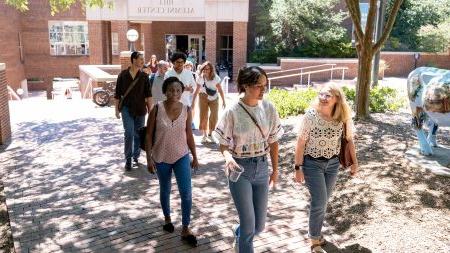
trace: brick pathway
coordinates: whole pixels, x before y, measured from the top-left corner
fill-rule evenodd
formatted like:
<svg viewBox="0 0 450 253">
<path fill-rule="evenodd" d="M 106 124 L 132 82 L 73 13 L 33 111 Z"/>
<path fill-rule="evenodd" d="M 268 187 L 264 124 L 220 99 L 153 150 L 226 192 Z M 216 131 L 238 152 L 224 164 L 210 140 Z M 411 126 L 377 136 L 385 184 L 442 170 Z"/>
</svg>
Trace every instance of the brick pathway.
<svg viewBox="0 0 450 253">
<path fill-rule="evenodd" d="M 121 122 L 112 117 L 113 108 L 96 108 L 92 101 L 71 101 L 15 102 L 11 104 L 14 135 L 12 144 L 0 156 L 0 167 L 8 170 L 8 176 L 4 180 L 6 198 L 11 224 L 16 252 L 205 252 L 231 252 L 232 234 L 230 228 L 238 220 L 222 170 L 223 160 L 215 146 L 202 146 L 196 136 L 197 146 L 201 167 L 193 178 L 193 196 L 192 227 L 199 239 L 199 247 L 193 249 L 181 242 L 179 237 L 180 219 L 180 206 L 178 193 L 174 182 L 171 204 L 176 231 L 172 234 L 164 233 L 161 228 L 163 218 L 159 203 L 157 178 L 147 173 L 144 166 L 125 174 L 122 165 L 122 131 Z M 255 241 L 256 252 L 310 252 L 306 240 L 307 226 L 307 203 L 294 197 L 299 194 L 305 194 L 305 190 L 288 187 L 284 178 L 276 191 L 271 192 L 266 230 Z"/>
</svg>

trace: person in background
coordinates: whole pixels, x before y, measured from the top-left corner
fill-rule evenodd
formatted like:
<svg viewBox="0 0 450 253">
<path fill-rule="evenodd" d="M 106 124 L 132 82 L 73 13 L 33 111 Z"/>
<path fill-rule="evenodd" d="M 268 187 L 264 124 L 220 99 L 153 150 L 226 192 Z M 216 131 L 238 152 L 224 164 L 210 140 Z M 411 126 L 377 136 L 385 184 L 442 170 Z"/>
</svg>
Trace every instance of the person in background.
<svg viewBox="0 0 450 253">
<path fill-rule="evenodd" d="M 140 141 L 139 134 L 138 130 L 143 127 L 146 114 L 152 107 L 153 103 L 149 80 L 149 76 L 141 70 L 144 64 L 144 59 L 142 54 L 138 52 L 133 52 L 131 55 L 131 67 L 121 71 L 117 78 L 115 94 L 114 98 L 116 102 L 115 107 L 115 114 L 118 119 L 122 118 L 124 130 L 124 139 L 125 170 L 130 171 L 133 165 L 137 166 L 140 153 Z M 125 94 L 134 81 L 135 84 L 125 97 Z M 123 100 L 121 108 L 119 106 L 121 100 Z"/>
<path fill-rule="evenodd" d="M 181 98 L 181 102 L 185 105 L 190 107 L 194 109 L 196 98 L 194 95 L 194 93 L 196 86 L 195 80 L 193 76 L 191 71 L 184 69 L 184 66 L 186 62 L 186 54 L 179 52 L 174 52 L 171 57 L 171 61 L 174 67 L 166 72 L 165 78 L 172 77 L 176 77 L 185 85 L 184 91 Z M 191 109 L 192 117 L 194 117 L 194 110 Z M 194 124 L 192 127 L 194 128 Z"/>
<path fill-rule="evenodd" d="M 157 69 L 157 65 L 158 61 L 156 55 L 152 54 L 154 55 L 151 55 L 150 62 L 149 61 L 148 65 L 151 71 L 151 73 L 156 73 Z"/>
<path fill-rule="evenodd" d="M 161 60 L 160 60 L 157 65 L 157 72 L 151 75 L 150 78 L 151 89 L 153 100 L 154 105 L 158 103 L 159 102 L 164 101 L 166 98 L 162 91 L 163 82 L 164 82 L 165 73 L 168 71 L 169 63 L 165 61 Z"/>
<path fill-rule="evenodd" d="M 209 142 L 212 143 L 216 143 L 216 141 L 212 135 L 217 123 L 219 110 L 219 94 L 222 100 L 222 107 L 225 108 L 226 104 L 222 88 L 220 84 L 221 80 L 219 76 L 217 75 L 213 66 L 209 61 L 207 61 L 201 65 L 199 69 L 200 73 L 196 80 L 197 84 L 197 88 L 196 90 L 199 94 L 200 120 L 200 124 L 199 128 L 203 135 L 201 143 L 205 143 Z M 209 114 L 209 120 L 207 119 Z"/>
<path fill-rule="evenodd" d="M 300 122 L 298 137 L 295 153 L 294 176 L 295 181 L 299 183 L 305 182 L 310 194 L 309 227 L 309 235 L 311 246 L 311 252 L 321 253 L 325 252 L 322 247 L 326 242 L 321 232 L 327 206 L 328 200 L 334 188 L 336 182 L 340 164 L 339 160 L 339 156 L 344 129 L 346 129 L 345 137 L 349 142 L 352 159 L 355 163 L 351 166 L 350 173 L 353 177 L 358 171 L 358 166 L 353 138 L 353 123 L 351 117 L 351 110 L 346 100 L 345 95 L 342 89 L 333 84 L 328 84 L 320 91 L 318 96 L 307 111 Z"/>
</svg>

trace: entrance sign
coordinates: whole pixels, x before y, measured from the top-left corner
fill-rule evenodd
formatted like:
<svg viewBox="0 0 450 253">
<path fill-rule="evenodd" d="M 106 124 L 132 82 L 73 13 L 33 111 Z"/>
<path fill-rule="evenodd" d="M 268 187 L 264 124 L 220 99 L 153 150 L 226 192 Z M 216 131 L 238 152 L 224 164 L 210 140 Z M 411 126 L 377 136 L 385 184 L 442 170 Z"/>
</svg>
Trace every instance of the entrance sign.
<svg viewBox="0 0 450 253">
<path fill-rule="evenodd" d="M 126 36 L 128 40 L 128 41 L 133 42 L 137 41 L 139 37 L 139 35 L 137 31 L 138 30 L 132 29 L 131 29 L 127 31 Z"/>
<path fill-rule="evenodd" d="M 205 12 L 204 8 L 205 4 L 205 0 L 191 0 L 187 1 L 183 0 L 137 0 L 135 1 L 129 1 L 128 12 L 129 17 L 133 17 L 140 18 L 151 16 L 156 17 L 165 17 L 169 18 L 178 17 L 205 17 Z"/>
</svg>

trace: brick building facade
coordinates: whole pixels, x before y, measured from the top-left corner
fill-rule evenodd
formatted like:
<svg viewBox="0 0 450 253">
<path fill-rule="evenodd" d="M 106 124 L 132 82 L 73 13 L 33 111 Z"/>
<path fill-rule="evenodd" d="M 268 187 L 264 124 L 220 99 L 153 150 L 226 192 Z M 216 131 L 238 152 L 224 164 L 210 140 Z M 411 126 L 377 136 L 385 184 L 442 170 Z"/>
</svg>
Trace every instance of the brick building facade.
<svg viewBox="0 0 450 253">
<path fill-rule="evenodd" d="M 244 66 L 247 60 L 247 28 L 249 9 L 249 0 L 218 0 L 214 1 L 206 0 L 175 1 L 171 0 L 148 0 L 141 6 L 130 0 L 115 0 L 115 9 L 84 9 L 77 3 L 67 11 L 51 16 L 48 0 L 29 0 L 29 11 L 22 13 L 0 1 L 0 24 L 5 30 L 1 32 L 6 35 L 0 41 L 0 62 L 6 63 L 6 81 L 15 91 L 28 80 L 28 89 L 47 89 L 49 98 L 52 87 L 52 80 L 56 77 L 79 77 L 78 65 L 95 64 L 120 64 L 119 52 L 129 50 L 129 43 L 126 38 L 126 32 L 130 29 L 136 29 L 140 36 L 134 44 L 136 50 L 144 51 L 147 61 L 153 53 L 160 59 L 167 59 L 171 52 L 180 49 L 188 51 L 195 47 L 198 63 L 208 60 L 214 63 L 233 65 L 235 71 L 240 67 Z"/>
</svg>

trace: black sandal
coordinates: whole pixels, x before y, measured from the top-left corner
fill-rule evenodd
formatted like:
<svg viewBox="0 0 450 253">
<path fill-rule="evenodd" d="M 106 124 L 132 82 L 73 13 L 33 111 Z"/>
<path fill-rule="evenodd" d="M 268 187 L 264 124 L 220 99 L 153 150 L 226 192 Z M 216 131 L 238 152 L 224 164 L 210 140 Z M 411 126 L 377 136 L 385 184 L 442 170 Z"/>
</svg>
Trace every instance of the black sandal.
<svg viewBox="0 0 450 253">
<path fill-rule="evenodd" d="M 315 244 L 311 245 L 311 252 L 314 253 L 326 253 L 326 251 L 322 248 L 320 244 Z"/>
<path fill-rule="evenodd" d="M 172 223 L 170 221 L 168 224 L 167 222 L 164 226 L 163 224 L 163 230 L 169 232 L 169 233 L 173 233 L 174 231 L 174 227 Z"/>
<path fill-rule="evenodd" d="M 189 235 L 181 236 L 182 241 L 186 242 L 187 243 L 193 247 L 197 247 L 197 239 L 194 235 L 190 234 Z"/>
<path fill-rule="evenodd" d="M 327 243 L 328 242 L 324 239 L 323 235 L 322 235 L 319 240 L 319 245 L 322 246 L 326 245 Z"/>
</svg>

